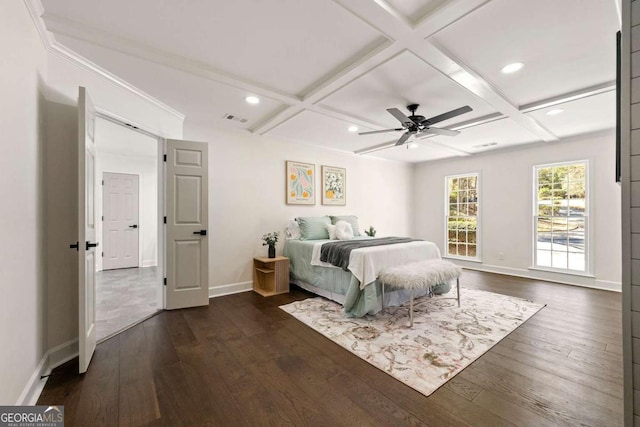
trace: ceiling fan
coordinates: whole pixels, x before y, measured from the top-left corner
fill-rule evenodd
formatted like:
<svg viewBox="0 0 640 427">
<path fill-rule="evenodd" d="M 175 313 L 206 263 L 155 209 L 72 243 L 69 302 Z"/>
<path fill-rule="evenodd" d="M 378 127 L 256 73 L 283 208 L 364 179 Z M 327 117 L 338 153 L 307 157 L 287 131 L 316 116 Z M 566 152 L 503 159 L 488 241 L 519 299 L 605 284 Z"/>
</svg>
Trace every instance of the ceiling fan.
<svg viewBox="0 0 640 427">
<path fill-rule="evenodd" d="M 420 104 L 411 104 L 406 107 L 412 113 L 408 117 L 397 108 L 390 108 L 386 110 L 402 123 L 402 127 L 375 131 L 362 132 L 358 135 L 365 135 L 398 131 L 405 131 L 394 145 L 398 146 L 402 145 L 412 136 L 417 135 L 421 138 L 433 134 L 451 136 L 459 135 L 460 131 L 432 127 L 432 125 L 463 114 L 472 111 L 471 107 L 467 105 L 427 119 L 421 115 L 416 115 L 415 113 Z"/>
</svg>

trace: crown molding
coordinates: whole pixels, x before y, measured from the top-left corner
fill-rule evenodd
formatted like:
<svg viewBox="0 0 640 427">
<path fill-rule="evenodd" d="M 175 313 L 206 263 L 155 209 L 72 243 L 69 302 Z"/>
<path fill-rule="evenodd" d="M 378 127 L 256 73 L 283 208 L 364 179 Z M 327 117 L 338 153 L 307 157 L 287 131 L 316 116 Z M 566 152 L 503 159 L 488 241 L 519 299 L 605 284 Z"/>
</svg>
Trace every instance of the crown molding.
<svg viewBox="0 0 640 427">
<path fill-rule="evenodd" d="M 51 33 L 47 30 L 42 17 L 44 13 L 44 9 L 40 0 L 23 0 L 27 8 L 37 31 L 46 50 L 50 53 L 68 61 L 79 67 L 84 69 L 130 92 L 183 121 L 185 119 L 185 115 L 136 87 L 127 82 L 68 48 L 57 42 Z"/>
<path fill-rule="evenodd" d="M 301 97 L 283 92 L 256 82 L 234 76 L 213 67 L 209 64 L 165 51 L 142 43 L 85 26 L 81 23 L 48 12 L 41 18 L 52 33 L 57 34 L 123 54 L 142 60 L 161 65 L 238 89 L 250 92 L 290 105 L 294 105 L 301 102 Z"/>
</svg>

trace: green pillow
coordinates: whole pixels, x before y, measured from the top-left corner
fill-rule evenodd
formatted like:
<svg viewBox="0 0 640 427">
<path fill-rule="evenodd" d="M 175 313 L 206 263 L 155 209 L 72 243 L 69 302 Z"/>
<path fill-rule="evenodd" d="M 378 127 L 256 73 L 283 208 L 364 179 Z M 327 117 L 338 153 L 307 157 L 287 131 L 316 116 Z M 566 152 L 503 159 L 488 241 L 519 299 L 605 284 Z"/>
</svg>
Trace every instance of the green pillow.
<svg viewBox="0 0 640 427">
<path fill-rule="evenodd" d="M 360 234 L 359 229 L 358 217 L 354 215 L 345 215 L 341 216 L 330 216 L 331 222 L 331 223 L 335 225 L 338 221 L 345 221 L 351 224 L 353 231 L 353 233 L 354 237 L 359 236 L 361 236 L 361 232 Z"/>
<path fill-rule="evenodd" d="M 295 219 L 299 224 L 302 237 L 300 238 L 303 240 L 310 240 L 329 239 L 329 236 L 327 226 L 331 224 L 330 218 L 326 216 L 322 217 L 299 217 Z"/>
</svg>

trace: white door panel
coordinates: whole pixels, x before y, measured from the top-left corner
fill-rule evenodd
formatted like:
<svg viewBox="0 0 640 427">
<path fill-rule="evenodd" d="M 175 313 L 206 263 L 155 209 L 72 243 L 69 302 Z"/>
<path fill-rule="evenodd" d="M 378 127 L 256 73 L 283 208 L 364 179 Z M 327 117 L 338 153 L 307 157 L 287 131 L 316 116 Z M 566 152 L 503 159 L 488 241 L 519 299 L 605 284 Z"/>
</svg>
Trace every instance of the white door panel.
<svg viewBox="0 0 640 427">
<path fill-rule="evenodd" d="M 139 267 L 139 175 L 104 172 L 103 177 L 103 209 L 104 213 L 103 232 L 104 249 L 103 254 L 103 270 L 113 269 Z"/>
<path fill-rule="evenodd" d="M 84 374 L 87 370 L 96 345 L 95 316 L 96 253 L 95 198 L 95 147 L 94 140 L 95 118 L 95 109 L 85 88 L 80 87 L 78 102 L 78 211 L 79 227 L 78 232 L 79 280 L 79 372 Z"/>
<path fill-rule="evenodd" d="M 189 141 L 167 140 L 166 180 L 167 184 L 166 210 L 167 214 L 166 237 L 166 274 L 167 278 L 166 295 L 166 309 L 172 309 L 208 305 L 208 167 L 207 144 Z"/>
</svg>

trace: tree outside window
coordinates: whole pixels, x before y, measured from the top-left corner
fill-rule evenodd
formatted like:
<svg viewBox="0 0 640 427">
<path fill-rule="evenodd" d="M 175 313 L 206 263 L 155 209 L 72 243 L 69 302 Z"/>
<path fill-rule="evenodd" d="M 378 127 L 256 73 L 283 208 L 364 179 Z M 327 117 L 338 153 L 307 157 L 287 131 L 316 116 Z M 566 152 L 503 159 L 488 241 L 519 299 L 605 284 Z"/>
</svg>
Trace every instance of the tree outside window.
<svg viewBox="0 0 640 427">
<path fill-rule="evenodd" d="M 587 239 L 588 215 L 587 192 L 587 161 L 570 163 L 539 166 L 535 168 L 536 175 L 534 224 L 535 230 L 535 266 L 539 267 L 582 272 L 588 272 L 587 257 Z"/>
<path fill-rule="evenodd" d="M 479 211 L 479 179 L 478 174 L 470 174 L 447 177 L 446 181 L 447 196 L 446 215 L 447 239 L 446 256 L 479 259 L 478 219 Z"/>
</svg>

